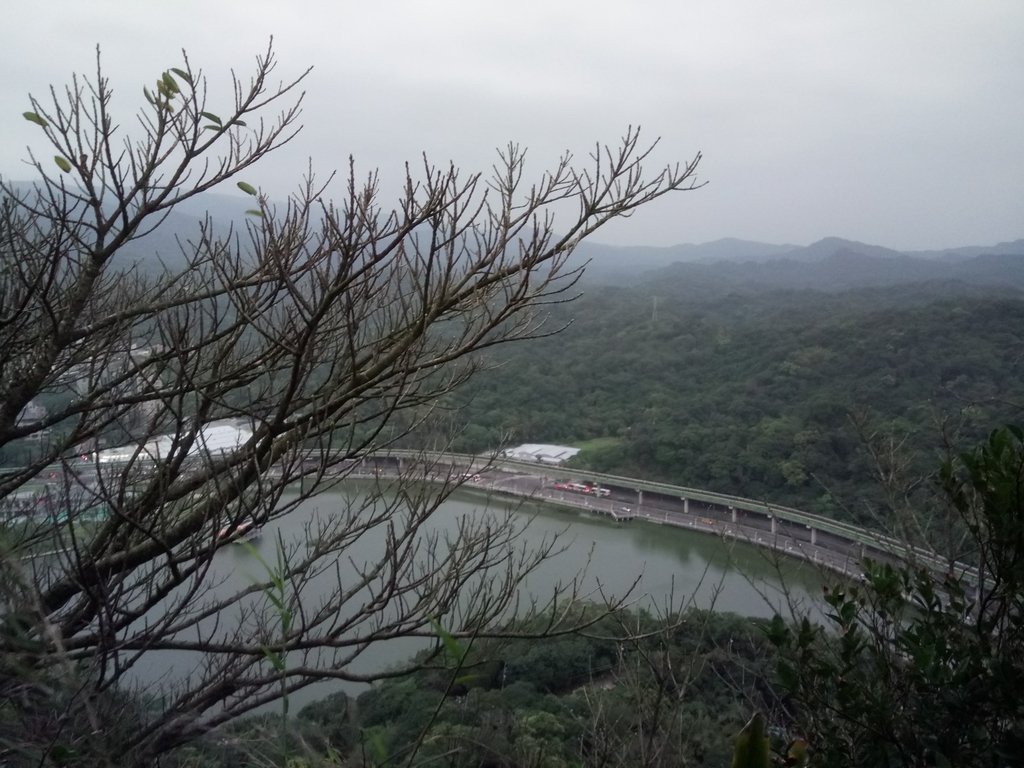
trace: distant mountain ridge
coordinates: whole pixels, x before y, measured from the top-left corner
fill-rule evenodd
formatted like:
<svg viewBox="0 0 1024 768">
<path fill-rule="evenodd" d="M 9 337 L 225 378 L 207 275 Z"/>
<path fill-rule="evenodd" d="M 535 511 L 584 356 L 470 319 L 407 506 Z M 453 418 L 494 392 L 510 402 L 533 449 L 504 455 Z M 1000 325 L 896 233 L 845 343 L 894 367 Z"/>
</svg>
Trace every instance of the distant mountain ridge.
<svg viewBox="0 0 1024 768">
<path fill-rule="evenodd" d="M 1024 255 L 985 254 L 977 257 L 953 262 L 906 257 L 888 258 L 838 253 L 820 261 L 806 262 L 784 259 L 761 263 L 719 262 L 712 264 L 680 263 L 641 273 L 633 283 L 679 294 L 748 294 L 779 290 L 812 290 L 830 292 L 919 284 L 930 284 L 946 293 L 960 293 L 971 287 L 1000 292 L 1024 292 Z"/>
<path fill-rule="evenodd" d="M 867 257 L 877 259 L 894 259 L 907 255 L 898 251 L 881 246 L 867 244 L 836 237 L 828 237 L 803 247 L 799 247 L 782 254 L 777 258 L 803 262 L 816 262 L 834 258 L 841 256 L 845 258 Z"/>
<path fill-rule="evenodd" d="M 592 283 L 690 283 L 689 293 L 695 290 L 736 291 L 809 288 L 829 291 L 905 284 L 913 282 L 951 282 L 1024 290 L 1024 238 L 988 246 L 976 245 L 937 250 L 901 251 L 837 237 L 827 237 L 805 246 L 767 243 L 730 238 L 699 244 L 681 244 L 668 247 L 608 245 L 583 241 L 572 254 L 571 265 L 588 264 L 585 281 Z M 208 192 L 184 202 L 170 213 L 160 228 L 129 245 L 124 255 L 133 262 L 154 267 L 159 262 L 174 270 L 187 263 L 181 248 L 197 237 L 201 221 L 208 215 L 218 235 L 243 231 L 248 223 L 245 211 L 252 199 L 242 196 Z M 20 193 L 28 192 L 30 185 L 19 182 L 6 182 Z"/>
<path fill-rule="evenodd" d="M 805 246 L 786 244 L 773 244 L 730 238 L 726 238 L 702 244 L 685 244 L 663 247 L 641 246 L 614 246 L 585 242 L 578 247 L 579 254 L 597 264 L 613 260 L 629 260 L 637 266 L 665 266 L 677 262 L 760 262 L 783 259 L 802 262 L 820 261 L 842 254 L 888 258 L 908 257 L 918 259 L 957 261 L 984 255 L 1024 255 L 1024 238 L 988 246 L 968 246 L 938 250 L 903 251 L 836 237 L 827 237 Z"/>
<path fill-rule="evenodd" d="M 699 245 L 686 245 L 663 248 L 639 248 L 581 244 L 574 256 L 581 263 L 588 259 L 587 278 L 591 283 L 622 282 L 637 284 L 689 284 L 689 290 L 746 292 L 779 289 L 810 289 L 832 291 L 928 282 L 944 282 L 1024 290 L 1024 239 L 987 246 L 971 246 L 942 250 L 905 252 L 830 236 L 807 246 L 777 245 L 730 239 Z"/>
</svg>

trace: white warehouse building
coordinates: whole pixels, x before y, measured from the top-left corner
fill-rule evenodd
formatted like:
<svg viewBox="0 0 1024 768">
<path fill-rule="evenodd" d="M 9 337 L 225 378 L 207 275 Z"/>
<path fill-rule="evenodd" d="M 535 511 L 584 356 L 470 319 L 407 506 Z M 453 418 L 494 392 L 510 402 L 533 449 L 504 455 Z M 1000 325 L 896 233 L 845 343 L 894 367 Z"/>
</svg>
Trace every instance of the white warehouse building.
<svg viewBox="0 0 1024 768">
<path fill-rule="evenodd" d="M 522 461 L 532 461 L 555 465 L 562 464 L 580 452 L 580 449 L 572 447 L 547 444 L 532 444 L 528 443 L 504 450 L 502 454 L 505 458 Z"/>
<path fill-rule="evenodd" d="M 252 436 L 252 429 L 232 421 L 221 421 L 211 423 L 202 427 L 195 442 L 187 455 L 195 456 L 205 452 L 214 455 L 230 453 L 244 445 Z M 126 463 L 135 457 L 157 461 L 166 458 L 170 453 L 175 439 L 174 435 L 161 435 L 141 445 L 128 445 L 97 451 L 96 460 L 102 464 Z"/>
</svg>

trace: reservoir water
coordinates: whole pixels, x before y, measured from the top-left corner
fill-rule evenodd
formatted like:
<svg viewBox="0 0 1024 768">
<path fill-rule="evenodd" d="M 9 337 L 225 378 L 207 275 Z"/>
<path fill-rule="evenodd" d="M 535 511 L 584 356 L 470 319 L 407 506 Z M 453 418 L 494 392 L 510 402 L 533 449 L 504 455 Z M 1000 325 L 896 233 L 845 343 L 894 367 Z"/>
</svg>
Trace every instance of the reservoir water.
<svg viewBox="0 0 1024 768">
<path fill-rule="evenodd" d="M 687 605 L 754 616 L 768 616 L 784 607 L 783 584 L 790 599 L 810 606 L 813 594 L 819 594 L 823 576 L 812 566 L 746 544 L 688 530 L 633 521 L 620 524 L 585 513 L 463 493 L 446 501 L 430 520 L 423 533 L 455 531 L 461 517 L 501 516 L 513 508 L 517 523 L 528 523 L 518 546 L 533 547 L 557 534 L 565 550 L 540 566 L 526 581 L 521 591 L 542 598 L 550 596 L 556 585 L 568 583 L 586 567 L 579 591 L 594 598 L 627 596 L 636 607 L 664 609 L 671 602 L 676 609 Z M 294 512 L 266 526 L 252 547 L 226 546 L 217 553 L 209 581 L 216 584 L 213 595 L 227 595 L 250 586 L 266 573 L 263 563 L 275 563 L 278 539 L 292 543 L 303 539 L 307 526 L 318 517 L 326 519 L 362 493 L 358 484 L 305 501 Z M 203 665 L 202 653 L 163 651 L 146 654 L 134 670 L 136 680 L 149 688 L 187 678 Z M 331 590 L 363 560 L 371 560 L 383 549 L 383 528 L 369 532 L 345 555 L 355 562 L 339 563 L 339 572 L 303 591 L 303 606 L 316 604 L 322 596 L 317 590 Z M 427 642 L 422 639 L 402 639 L 372 646 L 348 667 L 358 673 L 376 672 L 410 657 Z M 312 685 L 291 699 L 295 707 L 338 688 L 338 683 Z M 224 615 L 219 626 L 224 627 L 233 617 Z M 359 686 L 342 686 L 354 692 Z"/>
</svg>

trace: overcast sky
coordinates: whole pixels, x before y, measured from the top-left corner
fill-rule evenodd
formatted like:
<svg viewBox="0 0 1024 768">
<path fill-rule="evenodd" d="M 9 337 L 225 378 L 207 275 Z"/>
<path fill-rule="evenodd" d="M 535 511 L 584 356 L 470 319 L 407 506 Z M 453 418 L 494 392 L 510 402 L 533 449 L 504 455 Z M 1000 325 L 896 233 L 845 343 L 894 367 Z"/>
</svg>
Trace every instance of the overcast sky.
<svg viewBox="0 0 1024 768">
<path fill-rule="evenodd" d="M 1 174 L 17 180 L 29 177 L 22 161 L 38 130 L 21 118 L 31 94 L 67 83 L 72 72 L 93 72 L 96 44 L 124 114 L 142 102 L 141 87 L 180 62 L 183 47 L 213 85 L 250 70 L 272 34 L 283 78 L 310 67 L 301 137 L 246 178 L 281 195 L 298 183 L 309 158 L 318 172 L 345 167 L 350 153 L 363 170 L 379 166 L 387 179 L 425 151 L 435 162 L 453 161 L 467 170 L 484 170 L 509 140 L 528 146 L 536 169 L 553 163 L 564 149 L 583 156 L 596 141 L 615 142 L 629 124 L 640 124 L 647 138 L 661 137 L 659 160 L 685 160 L 702 151 L 702 190 L 675 195 L 595 236 L 597 242 L 656 245 L 705 242 L 725 237 L 802 245 L 833 235 L 906 250 L 990 243 L 1024 237 L 1024 2 L 1017 0 L 806 2 L 750 0 L 703 2 L 574 0 L 317 2 L 52 0 L 44 3 L 6 3 L 0 36 Z"/>
</svg>

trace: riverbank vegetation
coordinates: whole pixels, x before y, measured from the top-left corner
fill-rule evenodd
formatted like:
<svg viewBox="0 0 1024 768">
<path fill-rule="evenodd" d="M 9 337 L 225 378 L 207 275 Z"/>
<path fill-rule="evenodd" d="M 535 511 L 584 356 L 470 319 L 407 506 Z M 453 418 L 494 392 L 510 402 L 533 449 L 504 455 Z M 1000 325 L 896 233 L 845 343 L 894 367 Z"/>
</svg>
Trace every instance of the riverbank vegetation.
<svg viewBox="0 0 1024 768">
<path fill-rule="evenodd" d="M 693 610 L 660 618 L 641 611 L 605 618 L 584 633 L 536 642 L 483 642 L 464 647 L 458 666 L 443 644 L 420 658 L 426 669 L 398 680 L 386 681 L 357 696 L 334 695 L 306 707 L 288 722 L 287 753 L 317 764 L 335 760 L 334 765 L 554 766 L 729 764 L 733 740 L 754 709 L 777 711 L 770 683 L 773 651 L 760 624 L 735 616 Z M 277 716 L 268 716 L 241 722 L 180 754 L 198 766 L 260 765 L 260 760 L 280 764 Z"/>
</svg>

